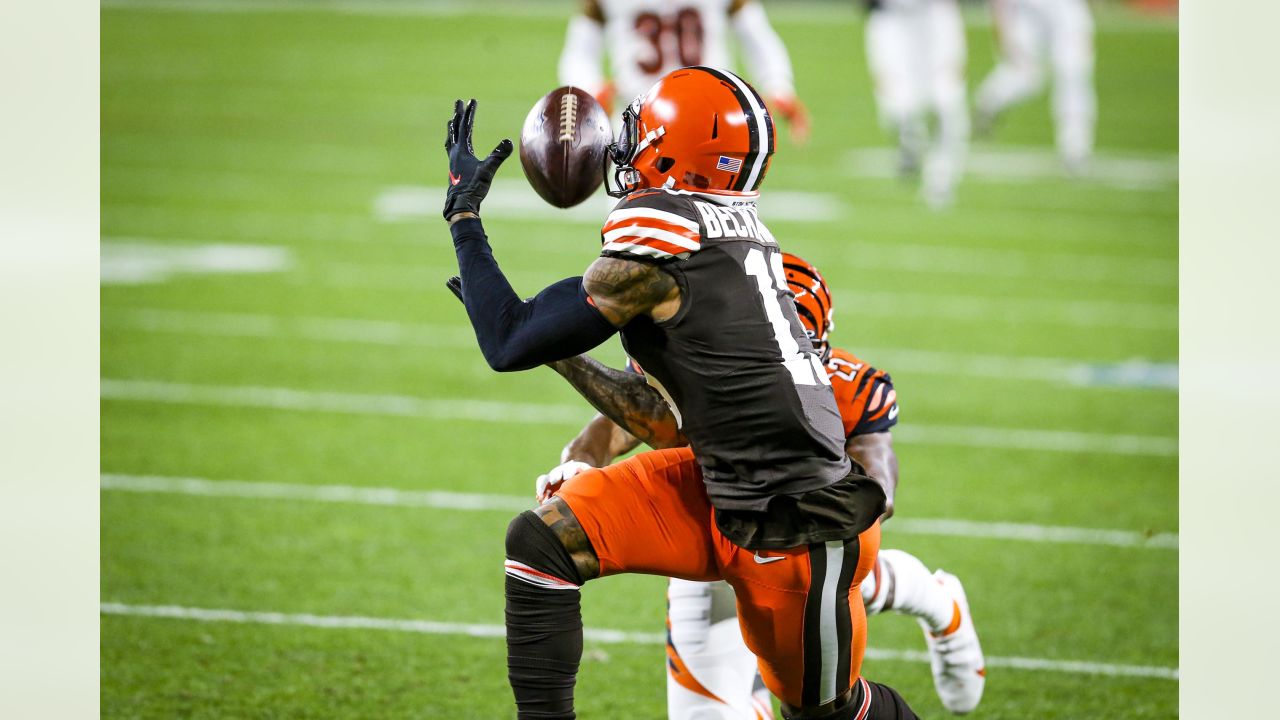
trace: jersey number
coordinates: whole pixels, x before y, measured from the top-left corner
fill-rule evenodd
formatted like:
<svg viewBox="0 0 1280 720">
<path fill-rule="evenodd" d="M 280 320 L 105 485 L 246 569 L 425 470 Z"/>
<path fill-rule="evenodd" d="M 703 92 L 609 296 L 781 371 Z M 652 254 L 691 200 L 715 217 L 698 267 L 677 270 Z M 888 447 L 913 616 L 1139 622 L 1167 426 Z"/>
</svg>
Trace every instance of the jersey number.
<svg viewBox="0 0 1280 720">
<path fill-rule="evenodd" d="M 638 33 L 650 42 L 653 52 L 649 58 L 639 60 L 638 66 L 646 74 L 656 74 L 666 66 L 664 44 L 667 38 L 673 36 L 679 66 L 699 65 L 701 61 L 703 40 L 703 28 L 701 18 L 698 11 L 692 8 L 686 8 L 679 11 L 673 16 L 662 17 L 654 13 L 642 13 L 636 16 L 635 27 Z"/>
<path fill-rule="evenodd" d="M 792 333 L 792 329 L 779 299 L 779 291 L 785 287 L 785 273 L 780 252 L 771 253 L 768 262 L 760 248 L 751 248 L 746 255 L 744 266 L 746 273 L 754 278 L 767 318 L 772 326 L 774 339 L 783 358 L 782 364 L 788 369 L 796 385 L 830 385 L 829 378 L 814 352 L 803 352 Z"/>
<path fill-rule="evenodd" d="M 864 363 L 852 363 L 837 357 L 831 357 L 829 361 L 830 366 L 838 368 L 834 374 L 838 377 L 851 382 L 855 380 L 857 373 L 861 371 L 864 366 Z"/>
</svg>

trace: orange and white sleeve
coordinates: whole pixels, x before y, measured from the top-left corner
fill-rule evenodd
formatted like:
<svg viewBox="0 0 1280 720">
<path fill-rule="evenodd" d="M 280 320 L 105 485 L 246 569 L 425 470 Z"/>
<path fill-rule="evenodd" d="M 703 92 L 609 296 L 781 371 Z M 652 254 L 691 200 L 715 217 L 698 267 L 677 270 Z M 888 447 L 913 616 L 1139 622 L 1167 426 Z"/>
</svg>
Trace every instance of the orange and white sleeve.
<svg viewBox="0 0 1280 720">
<path fill-rule="evenodd" d="M 701 230 L 698 222 L 672 207 L 663 207 L 657 202 L 641 200 L 632 203 L 629 198 L 621 203 L 608 217 L 602 229 L 602 256 L 662 262 L 686 259 L 701 248 Z"/>
</svg>

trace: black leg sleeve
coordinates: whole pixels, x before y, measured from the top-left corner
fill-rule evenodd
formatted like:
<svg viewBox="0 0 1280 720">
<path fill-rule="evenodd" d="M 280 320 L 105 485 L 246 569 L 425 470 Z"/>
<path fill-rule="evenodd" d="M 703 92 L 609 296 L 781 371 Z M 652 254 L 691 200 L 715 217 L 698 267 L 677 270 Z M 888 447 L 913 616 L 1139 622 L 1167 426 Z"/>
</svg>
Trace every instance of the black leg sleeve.
<svg viewBox="0 0 1280 720">
<path fill-rule="evenodd" d="M 583 648 L 579 578 L 569 555 L 552 532 L 534 513 L 526 511 L 512 521 L 507 536 L 506 616 L 509 680 L 515 696 L 520 720 L 574 720 L 574 686 Z"/>
<path fill-rule="evenodd" d="M 860 678 L 844 701 L 839 703 L 837 707 L 819 712 L 793 709 L 784 705 L 782 709 L 785 720 L 920 720 L 898 692 L 889 687 Z"/>
<path fill-rule="evenodd" d="M 871 703 L 867 716 L 867 720 L 918 720 L 918 717 L 898 692 L 889 686 L 867 681 Z"/>
</svg>

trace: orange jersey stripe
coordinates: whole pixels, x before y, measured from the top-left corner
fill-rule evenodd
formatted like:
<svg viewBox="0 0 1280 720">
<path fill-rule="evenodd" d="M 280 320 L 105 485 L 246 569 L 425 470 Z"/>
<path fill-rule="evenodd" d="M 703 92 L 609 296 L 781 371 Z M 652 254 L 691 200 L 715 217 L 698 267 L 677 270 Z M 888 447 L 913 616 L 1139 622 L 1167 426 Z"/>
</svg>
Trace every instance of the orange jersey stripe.
<svg viewBox="0 0 1280 720">
<path fill-rule="evenodd" d="M 688 248 L 679 246 L 665 240 L 653 238 L 627 237 L 608 243 L 604 246 L 605 251 L 630 252 L 636 254 L 653 254 L 645 251 L 645 247 L 669 255 L 674 256 L 687 255 L 693 251 Z"/>
</svg>

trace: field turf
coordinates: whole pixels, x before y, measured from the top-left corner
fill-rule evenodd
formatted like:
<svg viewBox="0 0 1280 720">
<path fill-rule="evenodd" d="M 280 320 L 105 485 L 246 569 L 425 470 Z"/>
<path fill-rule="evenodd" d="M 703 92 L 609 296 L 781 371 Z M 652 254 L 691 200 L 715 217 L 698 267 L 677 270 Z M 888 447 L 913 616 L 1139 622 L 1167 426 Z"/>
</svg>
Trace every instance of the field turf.
<svg viewBox="0 0 1280 720">
<path fill-rule="evenodd" d="M 501 641 L 504 525 L 590 411 L 548 370 L 498 376 L 484 366 L 460 308 L 442 284 L 454 265 L 448 234 L 438 215 L 445 172 L 442 139 L 454 97 L 480 99 L 477 149 L 518 133 L 526 109 L 552 86 L 568 3 L 374 3 L 232 5 L 106 2 L 102 14 L 102 716 L 113 718 L 514 718 Z M 1011 111 L 992 139 L 975 142 L 973 170 L 951 211 L 925 211 L 912 186 L 884 176 L 890 141 L 876 126 L 854 3 L 780 5 L 772 15 L 793 56 L 799 92 L 813 114 L 814 138 L 803 148 L 782 137 L 761 210 L 776 237 L 823 269 L 837 292 L 836 342 L 893 373 L 901 402 L 899 515 L 884 528 L 884 546 L 902 548 L 963 578 L 990 661 L 986 697 L 972 718 L 1167 718 L 1178 714 L 1176 27 L 1103 8 L 1097 37 L 1100 120 L 1094 177 L 1072 180 L 1056 171 L 1046 98 Z M 586 627 L 617 632 L 589 636 L 578 692 L 581 718 L 664 718 L 663 579 L 635 576 L 593 582 L 583 595 Z M 523 294 L 583 269 L 593 256 L 603 203 L 563 217 L 533 204 L 514 160 L 485 205 L 496 254 Z M 898 687 L 924 717 L 942 717 L 914 621 L 891 615 L 871 619 L 867 676 Z M 992 31 L 975 17 L 969 29 L 971 86 L 992 66 Z M 618 363 L 622 351 L 612 342 L 598 356 Z"/>
</svg>

